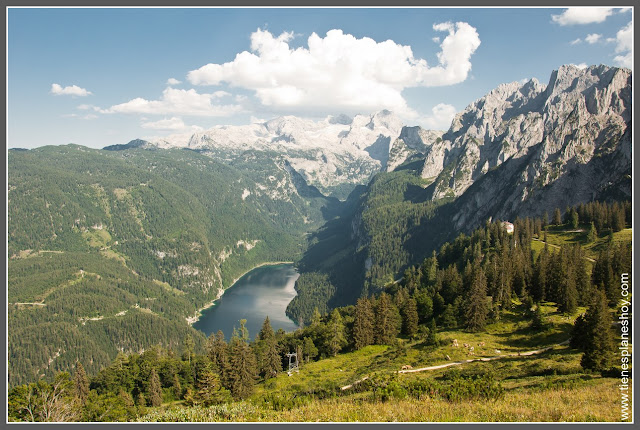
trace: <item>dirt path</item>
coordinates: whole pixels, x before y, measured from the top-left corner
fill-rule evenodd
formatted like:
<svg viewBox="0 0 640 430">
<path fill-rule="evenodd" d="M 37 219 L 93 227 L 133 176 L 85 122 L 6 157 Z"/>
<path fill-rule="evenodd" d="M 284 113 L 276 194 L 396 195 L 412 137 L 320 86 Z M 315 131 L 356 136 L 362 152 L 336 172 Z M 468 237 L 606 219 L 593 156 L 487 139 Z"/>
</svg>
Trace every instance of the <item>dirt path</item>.
<svg viewBox="0 0 640 430">
<path fill-rule="evenodd" d="M 414 369 L 399 370 L 397 373 L 410 373 L 441 369 L 477 361 L 481 361 L 486 362 L 505 358 L 523 356 L 529 356 L 539 354 L 550 350 L 555 347 L 569 344 L 570 339 L 560 343 L 536 350 L 501 355 L 490 357 L 483 357 L 452 362 L 437 365 Z M 341 390 L 346 390 L 363 381 L 369 378 L 367 376 L 359 380 L 358 380 L 351 384 L 341 387 Z"/>
</svg>

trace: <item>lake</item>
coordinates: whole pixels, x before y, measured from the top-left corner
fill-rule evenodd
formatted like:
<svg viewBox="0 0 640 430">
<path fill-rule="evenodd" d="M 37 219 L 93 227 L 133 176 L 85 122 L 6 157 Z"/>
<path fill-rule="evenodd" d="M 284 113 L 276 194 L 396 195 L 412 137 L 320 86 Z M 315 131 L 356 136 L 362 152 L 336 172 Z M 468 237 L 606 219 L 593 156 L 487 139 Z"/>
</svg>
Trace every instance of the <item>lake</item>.
<svg viewBox="0 0 640 430">
<path fill-rule="evenodd" d="M 280 327 L 286 331 L 294 331 L 298 326 L 286 316 L 285 311 L 288 304 L 297 295 L 294 286 L 299 275 L 292 264 L 280 264 L 259 267 L 247 273 L 225 291 L 221 298 L 210 308 L 204 310 L 199 320 L 192 326 L 208 335 L 222 329 L 227 341 L 231 336 L 234 328 L 239 328 L 239 319 L 247 319 L 246 326 L 249 332 L 249 336 L 252 341 L 260 330 L 265 319 L 268 315 L 273 330 L 277 331 Z"/>
</svg>

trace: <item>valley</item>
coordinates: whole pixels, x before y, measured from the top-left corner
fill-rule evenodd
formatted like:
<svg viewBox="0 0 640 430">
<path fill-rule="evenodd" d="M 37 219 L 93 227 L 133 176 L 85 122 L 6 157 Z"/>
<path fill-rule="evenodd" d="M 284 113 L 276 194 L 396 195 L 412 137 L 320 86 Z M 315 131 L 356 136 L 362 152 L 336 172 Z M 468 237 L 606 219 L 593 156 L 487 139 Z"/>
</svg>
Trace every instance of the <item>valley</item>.
<svg viewBox="0 0 640 430">
<path fill-rule="evenodd" d="M 631 272 L 632 228 L 631 177 L 631 70 L 601 65 L 581 68 L 569 65 L 552 72 L 547 86 L 533 80 L 501 85 L 457 114 L 447 132 L 406 126 L 388 109 L 370 115 L 334 116 L 317 121 L 287 116 L 240 126 L 226 126 L 93 149 L 74 144 L 8 151 L 8 355 L 9 413 L 12 420 L 29 420 L 32 397 L 62 390 L 61 405 L 74 410 L 74 420 L 99 421 L 616 421 L 614 376 L 620 369 L 612 348 L 621 335 L 610 328 L 619 307 L 619 275 Z M 299 372 L 286 376 L 286 354 L 295 351 L 301 360 Z M 558 404 L 541 404 L 542 396 L 554 399 Z"/>
</svg>

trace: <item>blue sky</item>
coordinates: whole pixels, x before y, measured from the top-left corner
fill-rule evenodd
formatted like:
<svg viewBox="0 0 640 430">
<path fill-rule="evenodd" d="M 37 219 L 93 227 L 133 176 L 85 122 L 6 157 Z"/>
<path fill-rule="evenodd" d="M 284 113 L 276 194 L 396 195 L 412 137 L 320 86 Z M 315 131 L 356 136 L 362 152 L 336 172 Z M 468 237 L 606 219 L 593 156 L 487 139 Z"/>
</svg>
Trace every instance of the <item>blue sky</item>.
<svg viewBox="0 0 640 430">
<path fill-rule="evenodd" d="M 386 108 L 399 114 L 408 125 L 446 129 L 455 113 L 500 84 L 534 78 L 546 85 L 551 71 L 564 64 L 586 65 L 599 64 L 631 67 L 632 9 L 502 8 L 382 8 L 268 9 L 90 8 L 10 8 L 8 14 L 8 147 L 32 148 L 45 145 L 74 143 L 97 148 L 130 141 L 135 138 L 189 132 L 222 124 L 242 124 L 288 114 L 320 119 L 328 115 L 370 113 Z"/>
</svg>

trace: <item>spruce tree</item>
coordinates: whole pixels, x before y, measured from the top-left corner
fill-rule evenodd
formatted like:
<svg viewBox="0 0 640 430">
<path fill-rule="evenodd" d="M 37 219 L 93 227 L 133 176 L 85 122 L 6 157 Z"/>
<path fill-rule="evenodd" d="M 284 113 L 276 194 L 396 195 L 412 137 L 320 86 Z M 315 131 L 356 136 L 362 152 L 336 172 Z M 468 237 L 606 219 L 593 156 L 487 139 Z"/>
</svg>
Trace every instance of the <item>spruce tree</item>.
<svg viewBox="0 0 640 430">
<path fill-rule="evenodd" d="M 458 323 L 456 319 L 456 313 L 453 304 L 448 304 L 445 309 L 441 316 L 441 322 L 443 327 L 448 328 L 453 328 L 457 327 Z"/>
<path fill-rule="evenodd" d="M 76 364 L 76 372 L 74 380 L 75 384 L 75 397 L 79 399 L 80 403 L 84 405 L 85 404 L 89 394 L 89 381 L 85 371 L 81 363 L 78 361 Z"/>
<path fill-rule="evenodd" d="M 270 323 L 269 317 L 267 316 L 258 335 L 258 339 L 256 343 L 256 350 L 257 348 L 261 375 L 266 379 L 271 378 L 276 376 L 278 372 L 282 371 L 282 361 L 278 352 L 277 343 L 273 330 Z"/>
<path fill-rule="evenodd" d="M 217 404 L 223 403 L 229 401 L 231 398 L 230 392 L 222 386 L 219 376 L 214 370 L 210 364 L 204 370 L 198 382 L 198 389 L 193 398 L 195 403 L 206 407 Z"/>
<path fill-rule="evenodd" d="M 592 243 L 597 239 L 598 235 L 593 220 L 590 224 L 587 234 L 587 241 L 588 243 Z"/>
<path fill-rule="evenodd" d="M 230 353 L 229 385 L 231 393 L 234 399 L 242 399 L 248 397 L 252 392 L 257 376 L 257 365 L 255 355 L 251 347 L 247 344 L 246 340 L 240 337 L 235 329 L 229 345 Z M 246 320 L 240 320 L 240 333 L 245 333 L 244 325 Z"/>
<path fill-rule="evenodd" d="M 601 372 L 609 369 L 612 365 L 615 358 L 615 350 L 614 337 L 611 325 L 612 323 L 612 317 L 607 304 L 607 299 L 603 291 L 597 290 L 594 294 L 593 300 L 585 315 L 585 319 L 584 324 L 586 329 L 584 339 L 584 352 L 581 362 L 583 368 Z"/>
<path fill-rule="evenodd" d="M 395 315 L 395 308 L 388 294 L 383 292 L 378 299 L 375 310 L 375 332 L 374 336 L 376 344 L 384 344 L 389 345 L 395 342 L 397 335 L 397 323 Z"/>
<path fill-rule="evenodd" d="M 228 387 L 230 386 L 229 377 L 229 371 L 230 367 L 229 358 L 228 346 L 225 340 L 223 330 L 219 330 L 216 334 L 214 340 L 209 344 L 208 353 L 211 362 L 217 367 L 223 386 Z"/>
<path fill-rule="evenodd" d="M 435 345 L 437 342 L 437 330 L 436 323 L 434 318 L 432 318 L 429 323 L 428 328 L 428 333 L 427 338 L 424 342 L 428 345 Z"/>
<path fill-rule="evenodd" d="M 174 374 L 173 379 L 172 385 L 172 389 L 174 397 L 176 400 L 180 400 L 182 397 L 182 387 L 180 383 L 180 381 L 177 374 Z"/>
<path fill-rule="evenodd" d="M 361 297 L 356 301 L 353 330 L 353 337 L 356 351 L 357 350 L 374 343 L 374 328 L 375 316 L 371 302 L 367 297 Z"/>
<path fill-rule="evenodd" d="M 312 338 L 308 337 L 304 337 L 303 348 L 303 353 L 307 362 L 314 358 L 318 355 L 318 350 L 313 341 Z"/>
<path fill-rule="evenodd" d="M 189 362 L 189 366 L 191 364 L 191 360 L 193 356 L 195 347 L 195 344 L 193 338 L 190 334 L 187 334 L 184 341 L 183 350 L 183 360 L 187 360 Z"/>
<path fill-rule="evenodd" d="M 149 400 L 152 407 L 159 407 L 162 403 L 162 389 L 160 381 L 158 374 L 154 368 L 151 372 L 149 383 L 148 392 Z"/>
<path fill-rule="evenodd" d="M 411 297 L 405 300 L 402 309 L 402 323 L 403 333 L 411 338 L 417 333 L 418 327 L 418 317 L 416 300 Z"/>
<path fill-rule="evenodd" d="M 330 352 L 334 356 L 338 355 L 337 354 L 347 343 L 345 336 L 345 328 L 342 316 L 337 309 L 334 309 L 331 314 L 328 324 L 329 334 L 329 341 L 328 343 Z"/>
<path fill-rule="evenodd" d="M 465 305 L 466 327 L 472 331 L 479 331 L 484 329 L 489 309 L 487 303 L 487 283 L 485 275 L 478 262 L 474 266 L 472 278 L 467 301 Z"/>
<path fill-rule="evenodd" d="M 553 219 L 553 224 L 556 225 L 562 225 L 562 217 L 561 212 L 559 208 L 557 208 L 554 210 Z"/>
</svg>

